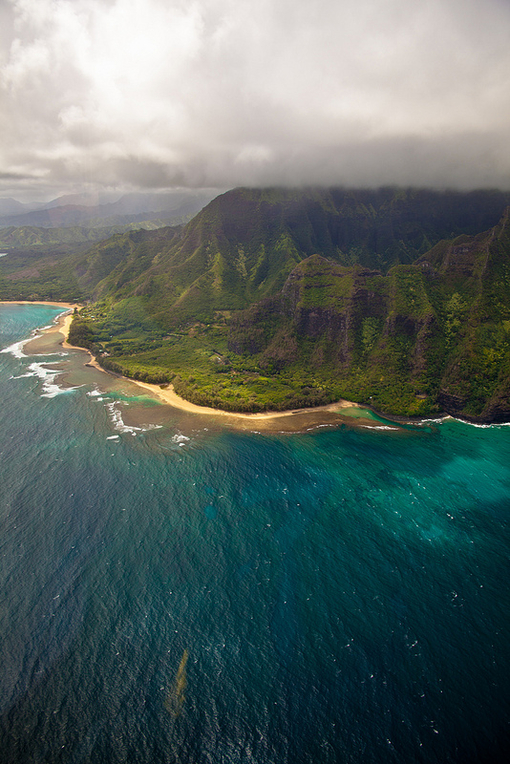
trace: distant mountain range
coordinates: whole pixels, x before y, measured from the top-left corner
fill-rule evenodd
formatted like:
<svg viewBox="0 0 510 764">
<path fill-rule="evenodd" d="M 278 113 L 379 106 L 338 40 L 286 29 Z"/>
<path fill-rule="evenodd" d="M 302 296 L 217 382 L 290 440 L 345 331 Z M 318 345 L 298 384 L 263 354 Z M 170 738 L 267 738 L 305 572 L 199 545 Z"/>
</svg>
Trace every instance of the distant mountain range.
<svg viewBox="0 0 510 764">
<path fill-rule="evenodd" d="M 195 402 L 236 410 L 282 409 L 321 404 L 345 397 L 394 415 L 423 416 L 448 412 L 481 422 L 510 421 L 510 194 L 497 191 L 462 193 L 407 189 L 354 190 L 338 189 L 235 189 L 214 199 L 185 225 L 119 234 L 69 255 L 57 249 L 39 255 L 15 252 L 0 260 L 0 296 L 6 298 L 87 299 L 91 301 L 73 325 L 73 341 L 92 348 L 106 368 L 140 379 L 161 383 L 172 381 L 178 393 Z"/>
<path fill-rule="evenodd" d="M 171 225 L 188 219 L 195 214 L 216 195 L 216 191 L 204 190 L 197 191 L 185 189 L 162 193 L 130 193 L 110 202 L 107 196 L 99 198 L 95 195 L 80 194 L 64 196 L 44 204 L 40 203 L 25 204 L 12 199 L 0 199 L 0 236 L 2 227 L 70 228 L 78 226 L 90 228 L 129 225 L 139 222 L 161 220 Z"/>
</svg>

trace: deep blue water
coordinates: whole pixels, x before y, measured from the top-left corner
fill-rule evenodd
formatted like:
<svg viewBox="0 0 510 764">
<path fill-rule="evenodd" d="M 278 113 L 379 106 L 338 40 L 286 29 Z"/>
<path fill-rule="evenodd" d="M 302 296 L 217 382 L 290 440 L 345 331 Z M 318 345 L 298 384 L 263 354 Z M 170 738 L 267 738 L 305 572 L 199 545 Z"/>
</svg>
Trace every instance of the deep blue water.
<svg viewBox="0 0 510 764">
<path fill-rule="evenodd" d="M 0 646 L 1 652 L 0 763 L 99 763 L 134 762 L 298 764 L 344 763 L 502 763 L 508 761 L 510 662 L 509 637 L 510 427 L 476 428 L 453 420 L 399 433 L 345 426 L 298 435 L 265 436 L 224 429 L 123 429 L 115 397 L 87 385 L 63 393 L 39 359 L 7 353 L 0 354 Z M 32 306 L 0 306 L 0 348 L 10 346 L 59 314 L 57 309 Z"/>
</svg>

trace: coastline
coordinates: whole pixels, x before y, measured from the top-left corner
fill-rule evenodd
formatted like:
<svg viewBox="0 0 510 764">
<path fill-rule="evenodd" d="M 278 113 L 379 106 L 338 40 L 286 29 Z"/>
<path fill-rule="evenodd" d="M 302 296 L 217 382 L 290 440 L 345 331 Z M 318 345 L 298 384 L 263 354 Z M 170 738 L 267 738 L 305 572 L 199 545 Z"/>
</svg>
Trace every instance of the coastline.
<svg viewBox="0 0 510 764">
<path fill-rule="evenodd" d="M 340 413 L 342 409 L 353 408 L 359 408 L 358 404 L 344 400 L 318 407 L 305 408 L 280 411 L 272 411 L 252 413 L 233 412 L 215 408 L 197 405 L 187 401 L 176 394 L 171 384 L 166 388 L 134 380 L 128 380 L 148 391 L 154 396 L 158 397 L 164 402 L 189 413 L 203 414 L 237 418 L 252 421 L 272 420 L 297 415 L 312 414 L 320 412 L 331 413 Z M 94 362 L 96 368 L 100 365 Z"/>
<path fill-rule="evenodd" d="M 233 412 L 194 404 L 177 395 L 171 384 L 166 388 L 161 388 L 157 385 L 136 380 L 120 375 L 113 375 L 102 367 L 95 359 L 89 350 L 71 345 L 64 339 L 62 346 L 68 349 L 82 350 L 88 354 L 90 359 L 86 364 L 112 377 L 120 378 L 150 393 L 152 397 L 158 399 L 164 403 L 187 413 L 225 417 L 251 421 L 269 421 L 292 416 L 320 413 L 341 413 L 342 409 L 361 408 L 358 404 L 344 400 L 318 407 L 305 408 L 289 410 L 252 413 Z M 67 325 L 67 332 L 73 315 L 65 317 L 59 330 L 63 333 Z"/>
<path fill-rule="evenodd" d="M 121 378 L 138 387 L 150 393 L 151 397 L 180 410 L 189 413 L 232 418 L 249 421 L 269 421 L 300 415 L 313 415 L 319 413 L 342 413 L 342 410 L 363 408 L 356 403 L 344 400 L 322 406 L 289 410 L 252 413 L 233 412 L 194 404 L 177 395 L 171 384 L 166 388 L 162 388 L 157 385 L 148 383 L 122 376 Z M 66 349 L 82 350 L 87 353 L 90 359 L 86 364 L 112 377 L 118 376 L 111 374 L 100 365 L 89 350 L 71 345 L 68 341 L 68 335 L 73 316 L 74 314 L 70 313 L 59 317 L 55 327 L 45 331 L 58 331 L 65 337 L 61 345 Z M 66 305 L 74 309 L 75 305 Z"/>
<path fill-rule="evenodd" d="M 35 301 L 25 300 L 4 300 L 0 301 L 0 305 L 45 305 L 61 307 L 69 309 L 84 307 L 78 303 L 70 303 L 58 301 L 43 301 L 39 300 Z"/>
<path fill-rule="evenodd" d="M 16 300 L 10 301 L 0 301 L 0 305 L 44 305 L 60 307 L 68 312 L 63 312 L 57 316 L 54 324 L 44 329 L 45 334 L 60 332 L 64 337 L 64 342 L 66 341 L 69 331 L 73 316 L 73 312 L 75 308 L 81 308 L 80 304 L 76 303 L 67 303 L 56 301 L 38 301 Z M 68 347 L 73 347 L 69 345 Z"/>
<path fill-rule="evenodd" d="M 278 411 L 271 411 L 252 413 L 235 412 L 194 404 L 177 395 L 171 383 L 165 388 L 119 375 L 120 378 L 150 393 L 152 397 L 172 407 L 188 413 L 234 418 L 238 420 L 265 422 L 269 424 L 276 420 L 291 417 L 336 414 L 342 417 L 354 418 L 355 416 L 362 418 L 361 414 L 349 414 L 346 410 L 366 411 L 383 418 L 396 430 L 406 425 L 419 425 L 425 423 L 435 423 L 449 418 L 478 427 L 510 426 L 510 422 L 481 421 L 467 417 L 459 417 L 447 412 L 416 420 L 396 415 L 377 412 L 369 406 L 342 399 L 333 403 L 315 407 Z M 55 325 L 45 331 L 59 331 L 65 336 L 61 346 L 67 349 L 83 350 L 88 353 L 90 361 L 86 364 L 112 377 L 116 377 L 100 365 L 89 350 L 68 344 L 67 338 L 74 314 L 70 312 L 59 316 Z M 81 305 L 48 302 L 39 304 L 59 305 L 73 310 Z"/>
<path fill-rule="evenodd" d="M 313 420 L 316 419 L 316 426 L 334 425 L 346 419 L 358 418 L 367 421 L 370 417 L 363 417 L 363 411 L 371 411 L 368 407 L 343 399 L 323 406 L 277 411 L 268 411 L 253 413 L 235 412 L 194 404 L 177 395 L 171 384 L 165 388 L 112 373 L 100 366 L 92 354 L 88 349 L 72 345 L 68 342 L 69 329 L 73 319 L 73 309 L 81 306 L 76 303 L 70 303 L 47 301 L 11 301 L 0 301 L 0 305 L 25 304 L 50 305 L 60 307 L 67 310 L 57 317 L 53 325 L 44 329 L 43 335 L 59 333 L 64 337 L 59 344 L 65 349 L 79 350 L 88 354 L 89 358 L 85 365 L 93 368 L 113 379 L 120 379 L 143 390 L 156 400 L 186 413 L 234 420 L 240 423 L 259 423 L 267 428 L 283 419 L 282 423 L 288 431 L 307 429 L 307 425 L 313 425 Z M 399 430 L 401 423 L 392 422 L 394 429 Z"/>
</svg>

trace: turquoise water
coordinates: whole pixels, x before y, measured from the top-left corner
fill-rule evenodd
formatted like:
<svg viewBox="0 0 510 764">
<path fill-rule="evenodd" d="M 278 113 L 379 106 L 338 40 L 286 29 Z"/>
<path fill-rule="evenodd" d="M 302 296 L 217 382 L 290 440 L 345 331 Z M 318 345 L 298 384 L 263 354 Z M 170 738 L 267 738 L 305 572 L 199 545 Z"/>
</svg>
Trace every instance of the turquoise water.
<svg viewBox="0 0 510 764">
<path fill-rule="evenodd" d="M 16 349 L 0 354 L 0 518 L 1 762 L 137 762 L 293 764 L 331 762 L 468 762 L 507 762 L 509 747 L 509 654 L 510 427 L 476 428 L 452 420 L 401 433 L 345 426 L 297 435 L 266 436 L 204 426 L 125 427 L 119 397 L 88 383 L 67 392 L 42 362 L 68 363 L 68 356 L 20 357 Z M 8 348 L 60 313 L 57 309 L 32 305 L 0 307 L 0 347 Z"/>
</svg>

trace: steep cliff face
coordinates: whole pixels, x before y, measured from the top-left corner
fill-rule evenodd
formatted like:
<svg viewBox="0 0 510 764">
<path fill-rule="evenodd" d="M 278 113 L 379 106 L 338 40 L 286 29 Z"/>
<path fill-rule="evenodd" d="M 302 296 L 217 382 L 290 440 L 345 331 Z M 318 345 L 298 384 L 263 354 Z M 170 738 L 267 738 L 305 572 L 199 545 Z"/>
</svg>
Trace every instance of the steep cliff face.
<svg viewBox="0 0 510 764">
<path fill-rule="evenodd" d="M 423 353 L 427 337 L 433 330 L 435 318 L 433 310 L 425 295 L 420 295 L 419 310 L 407 309 L 400 293 L 407 286 L 401 273 L 402 265 L 386 277 L 378 271 L 360 267 L 348 268 L 336 264 L 318 255 L 314 255 L 300 263 L 290 275 L 279 295 L 233 315 L 230 326 L 230 347 L 237 352 L 246 352 L 248 347 L 261 349 L 261 338 L 265 337 L 266 347 L 270 347 L 272 338 L 285 322 L 289 331 L 304 339 L 329 343 L 335 348 L 332 357 L 338 366 L 348 366 L 376 347 L 381 351 L 386 347 L 388 340 L 397 335 L 416 341 L 418 359 Z M 418 268 L 406 267 L 407 282 L 411 273 L 421 279 Z"/>
<path fill-rule="evenodd" d="M 257 405 L 261 384 L 253 382 L 258 375 L 267 387 L 260 405 L 268 405 L 270 385 L 292 388 L 280 404 L 344 397 L 370 404 L 384 412 L 418 416 L 445 411 L 483 421 L 507 419 L 510 406 L 510 242 L 508 212 L 494 225 L 508 200 L 506 194 L 487 192 L 464 194 L 386 190 L 381 191 L 238 189 L 215 199 L 187 227 L 119 236 L 93 248 L 79 266 L 77 275 L 101 303 L 101 322 L 96 321 L 98 344 L 112 358 L 121 358 L 128 373 L 170 375 L 187 360 L 203 364 L 203 375 L 181 388 L 201 401 L 220 405 L 229 385 L 252 384 L 252 394 L 243 398 L 243 405 Z M 478 226 L 489 219 L 493 227 L 481 234 Z M 190 336 L 198 349 L 189 356 L 191 344 Z M 207 361 L 221 356 L 221 365 Z M 233 394 L 229 406 L 239 401 Z"/>
<path fill-rule="evenodd" d="M 84 288 L 91 290 L 93 296 L 109 295 L 115 300 L 131 291 L 152 299 L 155 283 L 159 285 L 160 319 L 176 325 L 186 315 L 218 309 L 240 309 L 280 291 L 294 268 L 303 260 L 317 253 L 341 265 L 375 268 L 384 273 L 395 264 L 412 262 L 444 238 L 464 234 L 475 234 L 496 224 L 510 199 L 510 195 L 499 192 L 474 192 L 470 194 L 413 190 L 279 189 L 236 189 L 216 198 L 183 228 L 141 232 L 115 237 L 91 249 L 78 268 Z M 144 262 L 142 270 L 133 269 L 133 257 Z M 173 316 L 176 300 L 179 304 Z M 173 296 L 165 298 L 166 291 Z"/>
<path fill-rule="evenodd" d="M 405 402 L 401 407 L 412 413 L 443 411 L 481 421 L 502 421 L 510 418 L 510 244 L 508 212 L 497 226 L 486 233 L 441 244 L 414 265 L 397 265 L 386 273 L 361 267 L 346 268 L 318 255 L 303 260 L 289 276 L 279 295 L 234 315 L 230 324 L 229 347 L 234 353 L 257 355 L 262 365 L 271 363 L 279 370 L 299 364 L 344 381 L 346 390 L 358 391 L 358 400 L 370 401 L 384 410 L 395 410 L 395 396 Z"/>
<path fill-rule="evenodd" d="M 447 411 L 483 421 L 508 421 L 510 409 L 510 232 L 509 211 L 507 210 L 498 225 L 485 234 L 469 239 L 465 237 L 444 249 L 442 260 L 438 264 L 445 293 L 444 308 L 444 326 L 445 342 L 448 351 L 438 399 Z"/>
</svg>

